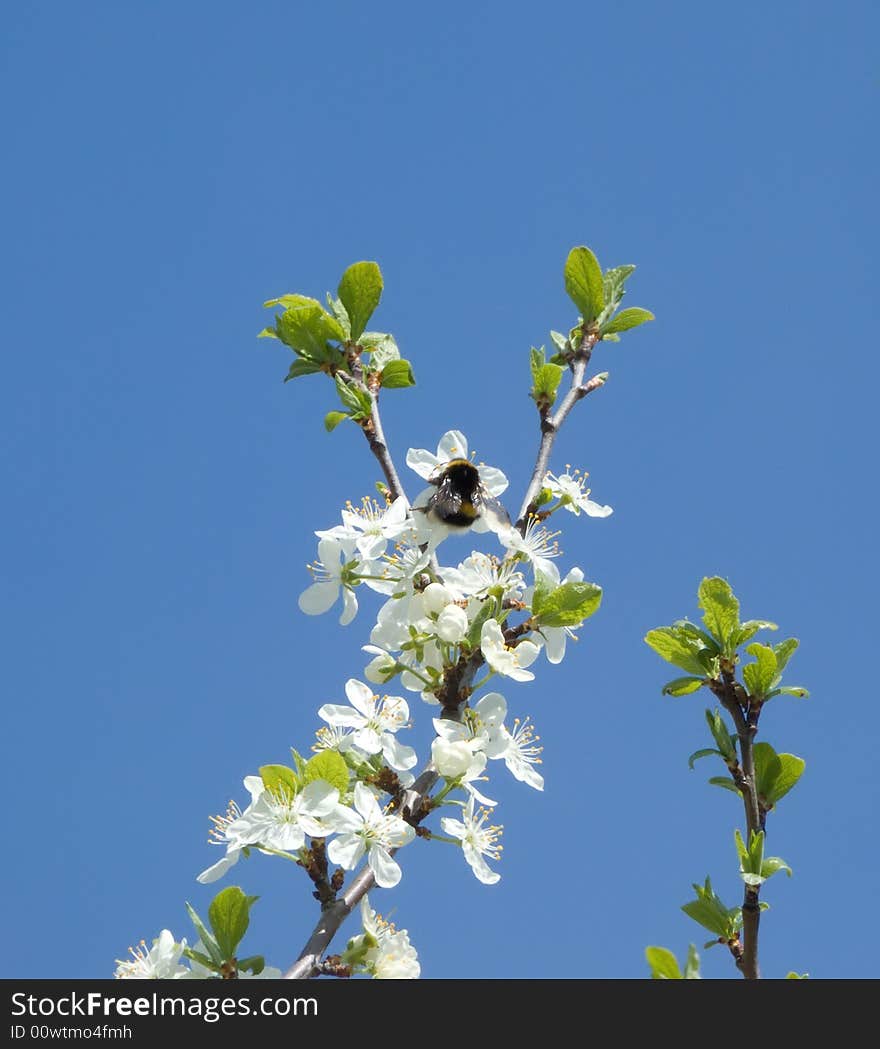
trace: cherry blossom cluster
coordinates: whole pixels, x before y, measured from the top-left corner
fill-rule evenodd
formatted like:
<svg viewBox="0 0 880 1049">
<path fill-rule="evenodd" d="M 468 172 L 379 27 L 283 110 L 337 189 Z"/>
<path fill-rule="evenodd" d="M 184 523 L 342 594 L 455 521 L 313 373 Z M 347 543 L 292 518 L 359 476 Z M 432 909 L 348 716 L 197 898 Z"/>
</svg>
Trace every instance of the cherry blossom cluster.
<svg viewBox="0 0 880 1049">
<path fill-rule="evenodd" d="M 317 711 L 322 722 L 308 762 L 294 751 L 294 767 L 267 766 L 243 781 L 250 800 L 243 809 L 231 801 L 225 814 L 213 817 L 210 841 L 224 849 L 222 857 L 197 876 L 201 883 L 215 882 L 251 852 L 290 859 L 307 869 L 314 866 L 314 843 L 340 871 L 353 871 L 365 862 L 379 888 L 393 888 L 403 876 L 396 854 L 418 836 L 457 845 L 479 882 L 494 885 L 501 875 L 488 864 L 500 860 L 502 827 L 492 821 L 497 803 L 483 792 L 490 764 L 501 761 L 516 780 L 543 791 L 540 739 L 528 717 L 509 717 L 507 699 L 498 691 L 481 691 L 493 680 L 530 681 L 542 651 L 550 663 L 559 663 L 582 621 L 595 610 L 601 593 L 576 566 L 563 577 L 557 567 L 559 534 L 545 523 L 558 510 L 600 518 L 612 510 L 591 500 L 582 472 L 547 473 L 537 510 L 521 528 L 477 518 L 471 532 L 493 531 L 494 552 L 473 550 L 460 563 L 443 566 L 437 559 L 442 542 L 455 530 L 426 511 L 434 489 L 428 486 L 410 506 L 405 497 L 345 505 L 338 525 L 317 532 L 318 556 L 309 567 L 313 580 L 299 597 L 300 610 L 310 615 L 324 614 L 341 601 L 340 624 L 349 625 L 358 613 L 361 586 L 382 597 L 364 650 L 370 657 L 361 679 L 349 678 L 344 687 L 346 703 L 326 702 Z M 418 978 L 419 962 L 406 930 L 397 931 L 374 912 L 365 897 L 360 901 L 363 932 L 350 941 L 338 964 L 376 978 Z M 392 680 L 434 708 L 434 735 L 427 767 L 436 773 L 438 786 L 414 820 L 401 803 L 420 763 L 416 750 L 399 739 L 413 725 L 408 699 L 383 692 Z M 144 944 L 116 969 L 119 977 L 192 978 L 209 975 L 165 929 L 149 951 Z M 458 431 L 448 431 L 435 450 L 410 449 L 406 461 L 420 478 L 430 482 L 449 461 L 468 457 L 467 439 Z M 504 494 L 509 482 L 500 469 L 478 464 L 481 486 L 494 499 Z M 416 825 L 439 807 L 454 812 L 439 819 L 439 832 Z"/>
</svg>

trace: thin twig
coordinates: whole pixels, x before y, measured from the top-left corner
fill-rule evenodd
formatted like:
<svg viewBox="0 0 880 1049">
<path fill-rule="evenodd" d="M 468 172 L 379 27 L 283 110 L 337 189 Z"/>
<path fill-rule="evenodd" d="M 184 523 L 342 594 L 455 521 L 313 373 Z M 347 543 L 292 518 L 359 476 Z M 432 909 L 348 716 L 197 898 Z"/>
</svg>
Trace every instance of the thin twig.
<svg viewBox="0 0 880 1049">
<path fill-rule="evenodd" d="M 377 391 L 370 391 L 371 401 L 371 413 L 369 421 L 363 426 L 363 431 L 368 441 L 371 450 L 381 466 L 391 493 L 395 500 L 401 497 L 406 498 L 405 493 L 386 442 L 379 412 L 378 395 Z"/>
<path fill-rule="evenodd" d="M 583 336 L 575 352 L 571 365 L 571 386 L 553 416 L 542 411 L 541 428 L 542 436 L 534 468 L 520 511 L 516 526 L 523 533 L 530 515 L 537 509 L 537 502 L 548 467 L 551 453 L 558 431 L 576 403 L 601 384 L 591 381 L 584 384 L 585 373 L 594 347 L 600 338 L 598 332 L 588 330 Z"/>
</svg>

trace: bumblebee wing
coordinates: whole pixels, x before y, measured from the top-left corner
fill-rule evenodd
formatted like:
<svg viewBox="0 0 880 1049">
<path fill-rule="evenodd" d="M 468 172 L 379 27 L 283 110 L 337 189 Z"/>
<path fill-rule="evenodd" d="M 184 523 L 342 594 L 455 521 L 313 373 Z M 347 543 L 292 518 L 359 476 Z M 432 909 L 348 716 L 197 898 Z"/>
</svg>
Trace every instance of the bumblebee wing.
<svg viewBox="0 0 880 1049">
<path fill-rule="evenodd" d="M 438 517 L 445 521 L 458 516 L 461 510 L 463 500 L 461 495 L 446 481 L 441 480 L 429 503 L 429 509 L 434 511 Z"/>
<path fill-rule="evenodd" d="M 482 486 L 477 495 L 477 504 L 480 514 L 479 520 L 486 526 L 481 529 L 478 524 L 474 529 L 479 531 L 490 530 L 497 533 L 510 528 L 511 524 L 510 518 L 504 506 Z"/>
</svg>

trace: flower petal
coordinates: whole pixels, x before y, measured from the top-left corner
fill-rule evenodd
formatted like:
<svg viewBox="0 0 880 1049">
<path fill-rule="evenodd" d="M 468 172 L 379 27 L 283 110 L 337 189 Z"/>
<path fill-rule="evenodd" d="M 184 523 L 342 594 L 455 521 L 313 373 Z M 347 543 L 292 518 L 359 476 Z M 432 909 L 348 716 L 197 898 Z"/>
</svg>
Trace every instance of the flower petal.
<svg viewBox="0 0 880 1049">
<path fill-rule="evenodd" d="M 566 648 L 566 643 L 568 635 L 564 628 L 543 628 L 543 632 L 545 639 L 545 649 L 548 661 L 552 664 L 557 664 L 561 663 L 564 657 Z"/>
<path fill-rule="evenodd" d="M 502 723 L 507 713 L 507 705 L 504 696 L 496 692 L 485 694 L 474 706 L 474 710 L 485 725 L 492 726 Z"/>
<path fill-rule="evenodd" d="M 496 497 L 503 493 L 509 486 L 509 482 L 506 476 L 500 469 L 491 466 L 479 465 L 479 472 L 482 483 L 492 496 Z"/>
<path fill-rule="evenodd" d="M 441 827 L 444 833 L 456 838 L 463 840 L 467 832 L 467 828 L 464 823 L 452 817 L 441 817 Z"/>
<path fill-rule="evenodd" d="M 525 640 L 519 642 L 515 649 L 518 664 L 521 668 L 525 668 L 531 665 L 539 655 L 540 647 L 536 644 L 529 640 Z"/>
<path fill-rule="evenodd" d="M 323 704 L 318 711 L 318 715 L 329 724 L 340 727 L 360 728 L 365 722 L 365 716 L 349 706 L 334 704 Z"/>
<path fill-rule="evenodd" d="M 368 720 L 374 716 L 376 705 L 375 693 L 372 688 L 357 679 L 351 678 L 346 681 L 345 688 L 345 694 L 352 706 Z"/>
<path fill-rule="evenodd" d="M 365 784 L 358 782 L 355 787 L 354 794 L 354 802 L 357 812 L 362 816 L 365 821 L 374 822 L 381 819 L 382 815 L 377 799 L 370 789 Z"/>
<path fill-rule="evenodd" d="M 354 618 L 358 610 L 358 604 L 357 599 L 352 589 L 345 587 L 343 590 L 343 611 L 339 621 L 340 625 L 345 626 L 349 624 Z"/>
<path fill-rule="evenodd" d="M 425 449 L 409 449 L 406 456 L 406 462 L 409 467 L 420 476 L 425 479 L 429 478 L 437 467 L 438 463 L 437 457 Z"/>
<path fill-rule="evenodd" d="M 327 849 L 328 856 L 332 863 L 337 864 L 348 870 L 354 869 L 366 850 L 363 838 L 359 834 L 345 833 L 331 840 Z"/>
<path fill-rule="evenodd" d="M 237 863 L 241 852 L 241 848 L 230 848 L 225 856 L 197 876 L 197 881 L 203 884 L 208 884 L 217 880 L 224 875 L 233 866 Z"/>
<path fill-rule="evenodd" d="M 372 844 L 369 850 L 368 864 L 375 877 L 376 883 L 381 888 L 391 888 L 397 885 L 401 879 L 402 873 L 401 868 L 397 863 L 383 847 L 377 844 Z"/>
<path fill-rule="evenodd" d="M 441 462 L 446 462 L 455 458 L 468 458 L 468 441 L 462 432 L 457 430 L 450 430 L 445 433 L 438 444 L 437 453 L 437 459 Z"/>
<path fill-rule="evenodd" d="M 580 501 L 580 506 L 588 516 L 603 518 L 608 516 L 613 513 L 613 508 L 608 505 L 601 505 L 587 498 Z"/>
<path fill-rule="evenodd" d="M 466 842 L 463 846 L 463 850 L 465 858 L 471 867 L 478 880 L 484 884 L 490 885 L 498 882 L 501 876 L 497 872 L 493 872 L 487 865 L 480 852 Z"/>
<path fill-rule="evenodd" d="M 297 799 L 298 803 L 298 811 L 306 815 L 316 817 L 323 817 L 334 811 L 339 801 L 339 791 L 327 781 L 320 778 L 307 784 Z"/>
<path fill-rule="evenodd" d="M 396 771 L 404 771 L 416 766 L 418 759 L 417 753 L 414 748 L 401 743 L 390 733 L 384 733 L 382 737 L 382 752 L 387 764 Z"/>
<path fill-rule="evenodd" d="M 339 591 L 339 584 L 335 582 L 319 582 L 312 584 L 300 594 L 298 601 L 299 609 L 309 615 L 319 615 L 329 610 L 336 601 Z"/>
</svg>

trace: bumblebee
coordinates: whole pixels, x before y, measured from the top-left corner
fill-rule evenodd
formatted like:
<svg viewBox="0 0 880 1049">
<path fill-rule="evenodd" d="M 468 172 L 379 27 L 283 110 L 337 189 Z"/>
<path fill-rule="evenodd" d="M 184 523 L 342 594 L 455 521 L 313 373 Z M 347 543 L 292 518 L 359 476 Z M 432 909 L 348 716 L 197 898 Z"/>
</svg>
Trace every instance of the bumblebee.
<svg viewBox="0 0 880 1049">
<path fill-rule="evenodd" d="M 469 459 L 455 458 L 437 467 L 434 475 L 428 479 L 430 484 L 436 486 L 436 491 L 431 494 L 425 506 L 426 515 L 453 529 L 469 529 L 474 525 L 478 531 L 492 530 L 496 532 L 510 526 L 510 518 L 502 504 L 489 493 L 482 481 L 477 467 Z"/>
</svg>

